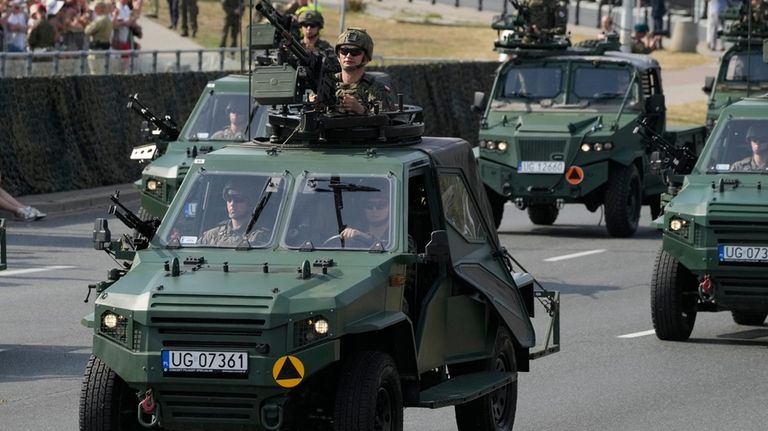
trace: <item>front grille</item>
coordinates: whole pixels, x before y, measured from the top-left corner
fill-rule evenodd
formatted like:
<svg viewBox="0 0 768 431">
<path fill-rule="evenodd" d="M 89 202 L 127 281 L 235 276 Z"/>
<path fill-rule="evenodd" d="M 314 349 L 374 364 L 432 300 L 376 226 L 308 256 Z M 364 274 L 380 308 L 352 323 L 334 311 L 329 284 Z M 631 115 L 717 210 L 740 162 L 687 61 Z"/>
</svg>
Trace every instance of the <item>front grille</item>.
<svg viewBox="0 0 768 431">
<path fill-rule="evenodd" d="M 182 423 L 187 422 L 193 422 L 199 424 L 205 423 L 252 424 L 258 423 L 259 401 L 258 397 L 254 394 L 221 393 L 211 392 L 199 392 L 161 391 L 158 396 L 162 403 L 163 413 L 170 421 Z"/>
<path fill-rule="evenodd" d="M 534 139 L 530 138 L 528 139 L 519 139 L 518 144 L 520 151 L 520 160 L 525 161 L 544 161 L 553 160 L 553 155 L 558 154 L 563 156 L 565 147 L 567 141 L 560 139 Z"/>
</svg>

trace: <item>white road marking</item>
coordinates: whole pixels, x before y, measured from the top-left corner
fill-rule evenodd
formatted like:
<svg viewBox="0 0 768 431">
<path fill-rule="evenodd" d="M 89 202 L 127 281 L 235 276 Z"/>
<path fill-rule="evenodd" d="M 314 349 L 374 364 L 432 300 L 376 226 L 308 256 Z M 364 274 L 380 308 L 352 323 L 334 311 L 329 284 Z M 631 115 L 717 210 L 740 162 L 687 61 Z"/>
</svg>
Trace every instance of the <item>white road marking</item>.
<svg viewBox="0 0 768 431">
<path fill-rule="evenodd" d="M 66 269 L 77 268 L 74 266 L 57 265 L 53 266 L 34 268 L 21 269 L 0 271 L 0 277 L 5 277 L 33 273 L 50 271 L 62 269 Z"/>
<path fill-rule="evenodd" d="M 602 253 L 608 250 L 605 249 L 598 249 L 576 253 L 565 255 L 544 259 L 545 262 L 554 262 L 586 256 L 596 254 Z"/>
<path fill-rule="evenodd" d="M 655 330 L 647 330 L 645 331 L 644 331 L 633 333 L 617 336 L 617 338 L 636 338 L 650 335 L 655 334 Z"/>
</svg>

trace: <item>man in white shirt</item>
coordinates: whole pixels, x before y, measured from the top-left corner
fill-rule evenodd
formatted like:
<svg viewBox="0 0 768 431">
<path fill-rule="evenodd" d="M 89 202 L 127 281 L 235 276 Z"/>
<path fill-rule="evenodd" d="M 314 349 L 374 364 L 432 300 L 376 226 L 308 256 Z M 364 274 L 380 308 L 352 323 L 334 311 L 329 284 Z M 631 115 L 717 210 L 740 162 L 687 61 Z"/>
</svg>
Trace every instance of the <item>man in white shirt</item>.
<svg viewBox="0 0 768 431">
<path fill-rule="evenodd" d="M 12 3 L 11 14 L 8 16 L 6 28 L 8 32 L 7 41 L 7 50 L 10 52 L 25 52 L 27 43 L 27 18 L 23 8 L 24 3 L 23 0 L 17 0 Z"/>
</svg>

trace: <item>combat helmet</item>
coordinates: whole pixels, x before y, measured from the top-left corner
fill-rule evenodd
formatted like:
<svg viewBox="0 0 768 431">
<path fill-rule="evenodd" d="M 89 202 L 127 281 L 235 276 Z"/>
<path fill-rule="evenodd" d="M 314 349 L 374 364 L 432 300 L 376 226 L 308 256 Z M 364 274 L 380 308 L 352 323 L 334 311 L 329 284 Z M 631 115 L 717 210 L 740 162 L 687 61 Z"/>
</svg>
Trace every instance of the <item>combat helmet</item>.
<svg viewBox="0 0 768 431">
<path fill-rule="evenodd" d="M 745 136 L 748 141 L 755 140 L 762 143 L 768 138 L 768 133 L 760 130 L 761 128 L 753 124 L 747 130 Z"/>
<path fill-rule="evenodd" d="M 254 189 L 254 183 L 246 178 L 242 177 L 237 177 L 229 180 L 224 186 L 222 190 L 222 199 L 226 201 L 232 191 L 240 192 L 246 201 L 250 201 L 254 199 L 248 191 Z"/>
<path fill-rule="evenodd" d="M 372 39 L 365 29 L 359 28 L 348 28 L 345 32 L 340 35 L 335 46 L 335 51 L 337 55 L 341 46 L 350 45 L 361 48 L 364 52 L 367 60 L 371 62 L 373 52 L 374 44 Z"/>
<path fill-rule="evenodd" d="M 320 28 L 324 28 L 324 18 L 320 12 L 312 9 L 308 9 L 300 13 L 298 17 L 298 21 L 301 26 L 305 23 L 316 25 Z"/>
</svg>

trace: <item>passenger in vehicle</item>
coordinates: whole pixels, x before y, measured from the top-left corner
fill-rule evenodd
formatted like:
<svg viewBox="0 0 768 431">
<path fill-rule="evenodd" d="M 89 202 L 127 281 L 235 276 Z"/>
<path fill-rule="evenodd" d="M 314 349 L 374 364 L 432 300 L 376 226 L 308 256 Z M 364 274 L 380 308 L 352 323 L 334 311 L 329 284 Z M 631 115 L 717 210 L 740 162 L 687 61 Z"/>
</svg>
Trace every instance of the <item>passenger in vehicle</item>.
<svg viewBox="0 0 768 431">
<path fill-rule="evenodd" d="M 751 126 L 748 130 L 746 135 L 752 154 L 745 158 L 736 162 L 731 165 L 731 171 L 747 171 L 766 170 L 768 158 L 768 133 L 764 127 L 762 131 L 758 126 Z"/>
<path fill-rule="evenodd" d="M 365 72 L 365 67 L 372 59 L 374 43 L 372 38 L 364 29 L 350 28 L 339 36 L 335 49 L 342 70 L 337 76 L 338 81 L 336 95 L 339 100 L 339 109 L 343 112 L 358 114 L 368 114 L 375 105 L 380 105 L 383 111 L 394 111 L 394 104 L 391 99 L 391 90 L 387 85 L 375 80 L 373 76 Z"/>
<path fill-rule="evenodd" d="M 377 242 L 384 244 L 388 243 L 389 231 L 389 198 L 378 193 L 374 196 L 370 196 L 365 199 L 364 212 L 365 217 L 364 226 L 351 227 L 347 227 L 341 231 L 340 235 L 342 239 L 356 242 L 361 244 L 372 245 Z"/>
<path fill-rule="evenodd" d="M 244 181 L 229 181 L 223 188 L 222 198 L 225 202 L 228 220 L 222 222 L 213 228 L 205 232 L 198 242 L 199 245 L 234 247 L 245 239 L 244 235 L 253 210 L 256 204 L 256 198 L 248 192 L 254 189 L 254 184 L 248 184 Z M 247 236 L 248 241 L 253 245 L 269 241 L 270 233 L 266 228 L 260 229 L 254 228 Z"/>
<path fill-rule="evenodd" d="M 245 127 L 247 123 L 247 113 L 243 106 L 239 106 L 233 102 L 226 106 L 226 111 L 228 116 L 229 124 L 223 129 L 213 134 L 211 138 L 215 140 L 219 139 L 221 140 L 244 139 Z"/>
</svg>

